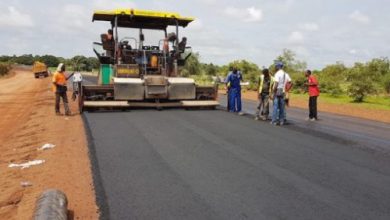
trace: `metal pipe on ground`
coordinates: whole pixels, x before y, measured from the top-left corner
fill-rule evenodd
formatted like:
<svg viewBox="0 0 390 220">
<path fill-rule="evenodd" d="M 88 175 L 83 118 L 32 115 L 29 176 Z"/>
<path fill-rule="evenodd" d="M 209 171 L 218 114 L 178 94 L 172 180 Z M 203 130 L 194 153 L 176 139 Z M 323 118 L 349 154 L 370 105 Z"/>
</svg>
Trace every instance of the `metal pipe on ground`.
<svg viewBox="0 0 390 220">
<path fill-rule="evenodd" d="M 33 220 L 38 220 L 67 220 L 68 218 L 68 213 L 67 206 L 68 202 L 66 196 L 62 191 L 55 189 L 50 189 L 45 191 L 44 191 L 39 197 L 36 202 L 36 203 Z"/>
</svg>

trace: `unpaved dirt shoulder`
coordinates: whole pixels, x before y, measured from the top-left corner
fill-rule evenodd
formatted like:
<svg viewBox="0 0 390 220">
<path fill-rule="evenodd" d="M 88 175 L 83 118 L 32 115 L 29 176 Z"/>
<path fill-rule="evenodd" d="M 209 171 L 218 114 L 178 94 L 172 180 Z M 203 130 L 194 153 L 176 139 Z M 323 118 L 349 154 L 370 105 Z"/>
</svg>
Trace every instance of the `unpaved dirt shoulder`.
<svg viewBox="0 0 390 220">
<path fill-rule="evenodd" d="M 69 201 L 68 208 L 75 219 L 98 219 L 98 210 L 96 205 L 86 138 L 82 120 L 79 114 L 68 117 L 54 115 L 54 96 L 50 89 L 50 78 L 34 79 L 32 73 L 27 71 L 18 71 L 13 77 L 0 80 L 0 191 L 0 219 L 31 219 L 36 199 L 43 190 L 51 188 L 56 188 L 65 192 Z M 46 161 L 45 163 L 25 169 L 15 168 L 8 168 L 9 163 L 21 163 L 37 159 Z M 46 143 L 55 144 L 55 148 L 43 151 L 36 150 Z M 33 185 L 29 187 L 21 187 L 21 181 L 29 181 Z M 71 109 L 76 112 L 77 108 L 75 103 L 71 103 Z"/>
</svg>

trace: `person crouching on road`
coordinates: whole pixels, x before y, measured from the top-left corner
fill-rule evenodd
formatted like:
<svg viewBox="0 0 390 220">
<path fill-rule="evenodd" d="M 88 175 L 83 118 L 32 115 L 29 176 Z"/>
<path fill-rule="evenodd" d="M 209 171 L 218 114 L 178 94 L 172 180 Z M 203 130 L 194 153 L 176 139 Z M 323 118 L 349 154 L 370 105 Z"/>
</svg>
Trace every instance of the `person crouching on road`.
<svg viewBox="0 0 390 220">
<path fill-rule="evenodd" d="M 60 98 L 62 98 L 64 104 L 65 114 L 67 115 L 71 115 L 71 113 L 68 105 L 67 90 L 67 79 L 69 79 L 65 75 L 65 65 L 62 63 L 60 63 L 57 68 L 57 70 L 53 75 L 52 81 L 53 85 L 53 92 L 55 92 L 55 111 L 56 115 L 61 115 L 60 110 Z"/>
<path fill-rule="evenodd" d="M 285 121 L 285 92 L 286 84 L 287 82 L 291 82 L 291 78 L 290 77 L 283 69 L 284 66 L 282 62 L 277 62 L 275 65 L 277 71 L 275 75 L 274 76 L 274 80 L 275 82 L 273 88 L 273 111 L 271 124 L 276 125 L 284 125 Z"/>
<path fill-rule="evenodd" d="M 263 69 L 262 74 L 260 77 L 259 84 L 259 88 L 258 90 L 259 94 L 258 96 L 259 102 L 256 113 L 255 118 L 255 120 L 259 120 L 260 118 L 264 121 L 268 119 L 269 113 L 269 105 L 270 95 L 272 92 L 273 81 L 274 81 L 267 68 Z"/>
<path fill-rule="evenodd" d="M 228 91 L 229 103 L 229 112 L 238 112 L 239 115 L 243 115 L 242 111 L 241 100 L 241 87 L 240 83 L 242 79 L 242 74 L 236 69 L 238 68 L 233 68 L 233 71 L 229 73 L 227 77 L 225 82 L 227 86 Z"/>
<path fill-rule="evenodd" d="M 310 70 L 306 70 L 305 75 L 307 77 L 307 81 L 304 85 L 308 86 L 309 100 L 309 116 L 308 120 L 313 121 L 318 120 L 317 113 L 317 97 L 319 96 L 320 92 L 317 79 L 313 76 L 311 71 Z"/>
</svg>

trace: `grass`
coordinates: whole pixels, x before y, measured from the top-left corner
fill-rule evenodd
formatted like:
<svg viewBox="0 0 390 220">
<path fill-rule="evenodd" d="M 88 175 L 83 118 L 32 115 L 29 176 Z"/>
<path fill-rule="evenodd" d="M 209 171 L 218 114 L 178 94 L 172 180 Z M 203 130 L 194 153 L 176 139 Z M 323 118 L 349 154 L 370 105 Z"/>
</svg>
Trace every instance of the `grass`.
<svg viewBox="0 0 390 220">
<path fill-rule="evenodd" d="M 347 104 L 355 107 L 362 108 L 372 109 L 385 110 L 390 110 L 390 98 L 388 95 L 387 97 L 383 95 L 373 96 L 369 96 L 365 98 L 364 102 L 360 103 L 353 102 L 353 99 L 349 97 L 346 95 L 335 97 L 328 94 L 322 93 L 319 98 L 319 102 L 327 103 L 336 105 L 339 104 Z M 293 99 L 302 99 L 307 100 L 308 98 L 308 94 L 303 94 L 295 93 L 291 95 Z"/>
</svg>

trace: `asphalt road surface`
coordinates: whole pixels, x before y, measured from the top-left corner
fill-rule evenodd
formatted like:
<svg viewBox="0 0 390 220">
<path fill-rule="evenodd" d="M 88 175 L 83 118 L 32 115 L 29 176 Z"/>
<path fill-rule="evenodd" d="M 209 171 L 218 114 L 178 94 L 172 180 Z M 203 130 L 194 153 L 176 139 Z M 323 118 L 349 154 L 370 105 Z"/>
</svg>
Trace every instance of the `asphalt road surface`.
<svg viewBox="0 0 390 220">
<path fill-rule="evenodd" d="M 278 127 L 262 122 L 254 121 L 252 117 L 240 116 L 223 111 L 149 110 L 135 110 L 127 112 L 103 112 L 85 113 L 84 118 L 89 130 L 90 146 L 97 196 L 103 219 L 376 219 L 390 219 L 390 156 L 376 148 L 372 148 L 329 133 L 317 131 L 294 123 L 283 127 Z"/>
<path fill-rule="evenodd" d="M 390 124 L 386 123 L 342 115 L 333 114 L 331 113 L 319 112 L 319 121 L 314 122 L 306 121 L 308 114 L 308 109 L 292 108 L 287 107 L 287 118 L 289 123 L 296 129 L 307 129 L 314 135 L 329 135 L 329 138 L 336 137 L 360 146 L 385 153 L 390 154 Z M 254 115 L 258 104 L 257 102 L 248 100 L 243 100 L 243 111 L 252 115 Z M 220 95 L 219 100 L 222 106 L 226 107 L 226 95 Z M 270 117 L 272 114 L 272 101 L 270 104 Z"/>
</svg>

